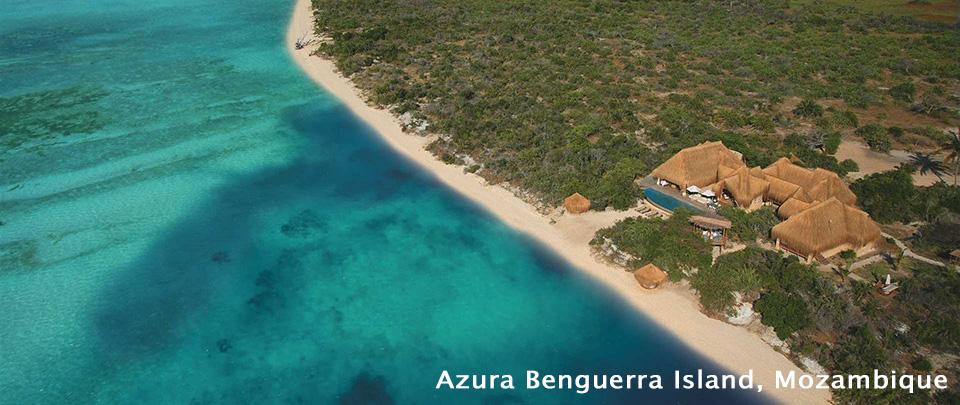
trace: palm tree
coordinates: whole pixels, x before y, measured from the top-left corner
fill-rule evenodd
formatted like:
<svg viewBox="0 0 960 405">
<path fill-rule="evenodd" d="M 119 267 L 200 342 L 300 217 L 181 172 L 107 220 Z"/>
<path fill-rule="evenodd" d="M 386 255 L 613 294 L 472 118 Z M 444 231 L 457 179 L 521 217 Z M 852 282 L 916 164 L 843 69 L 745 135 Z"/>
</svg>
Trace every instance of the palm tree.
<svg viewBox="0 0 960 405">
<path fill-rule="evenodd" d="M 919 170 L 920 174 L 924 175 L 929 172 L 937 176 L 942 181 L 942 175 L 944 171 L 943 162 L 934 159 L 932 156 L 917 152 L 910 157 L 909 163 L 915 171 Z"/>
<path fill-rule="evenodd" d="M 954 185 L 958 185 L 958 174 L 960 174 L 960 128 L 958 128 L 958 133 L 952 133 L 953 137 L 943 144 L 940 151 L 947 154 L 943 161 L 948 163 L 953 162 L 955 167 L 954 181 Z"/>
</svg>

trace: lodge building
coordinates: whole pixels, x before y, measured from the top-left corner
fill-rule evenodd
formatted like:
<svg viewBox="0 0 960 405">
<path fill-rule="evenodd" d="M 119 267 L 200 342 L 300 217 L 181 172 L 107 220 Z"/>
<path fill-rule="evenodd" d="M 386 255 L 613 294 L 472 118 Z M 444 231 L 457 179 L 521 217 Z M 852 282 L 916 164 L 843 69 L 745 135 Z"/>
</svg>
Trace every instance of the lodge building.
<svg viewBox="0 0 960 405">
<path fill-rule="evenodd" d="M 825 258 L 849 249 L 860 255 L 870 252 L 882 239 L 880 228 L 868 215 L 856 206 L 856 196 L 836 173 L 818 168 L 812 170 L 796 165 L 787 158 L 782 158 L 765 168 L 747 166 L 738 154 L 717 141 L 703 143 L 680 151 L 652 172 L 658 184 L 677 187 L 682 193 L 688 189 L 710 190 L 721 204 L 732 204 L 749 212 L 766 205 L 776 206 L 778 216 L 784 221 L 774 227 L 771 234 L 778 248 L 787 250 L 804 258 L 809 262 L 816 258 Z"/>
</svg>

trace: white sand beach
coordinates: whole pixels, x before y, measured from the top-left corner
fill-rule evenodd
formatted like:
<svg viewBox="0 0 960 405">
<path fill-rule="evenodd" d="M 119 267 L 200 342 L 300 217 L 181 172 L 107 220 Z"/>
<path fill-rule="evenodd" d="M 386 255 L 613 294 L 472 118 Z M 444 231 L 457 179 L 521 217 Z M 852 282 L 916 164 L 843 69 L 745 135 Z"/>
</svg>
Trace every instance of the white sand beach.
<svg viewBox="0 0 960 405">
<path fill-rule="evenodd" d="M 309 55 L 316 45 L 297 50 L 294 44 L 300 36 L 313 30 L 310 0 L 298 0 L 287 33 L 287 46 L 292 57 L 311 78 L 340 100 L 381 135 L 392 147 L 433 174 L 447 185 L 481 205 L 510 226 L 535 238 L 614 291 L 627 303 L 651 318 L 691 348 L 738 374 L 745 374 L 752 368 L 756 383 L 763 386 L 763 392 L 780 401 L 790 403 L 828 403 L 831 394 L 826 390 L 775 389 L 775 371 L 804 373 L 796 365 L 761 340 L 759 336 L 743 328 L 709 318 L 700 312 L 695 298 L 688 289 L 677 287 L 648 291 L 641 288 L 630 273 L 598 261 L 592 256 L 588 243 L 597 229 L 612 225 L 615 221 L 636 214 L 631 212 L 590 212 L 579 216 L 563 215 L 545 216 L 503 187 L 487 185 L 479 176 L 464 173 L 463 167 L 444 164 L 424 149 L 425 138 L 404 133 L 398 121 L 387 111 L 367 105 L 349 81 L 337 73 L 331 61 Z"/>
</svg>

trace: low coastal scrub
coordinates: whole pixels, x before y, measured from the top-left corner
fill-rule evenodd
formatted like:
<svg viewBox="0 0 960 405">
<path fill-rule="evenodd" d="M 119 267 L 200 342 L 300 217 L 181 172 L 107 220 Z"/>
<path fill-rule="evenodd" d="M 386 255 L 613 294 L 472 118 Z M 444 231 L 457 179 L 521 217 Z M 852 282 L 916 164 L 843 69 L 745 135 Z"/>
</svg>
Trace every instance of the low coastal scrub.
<svg viewBox="0 0 960 405">
<path fill-rule="evenodd" d="M 627 254 L 633 259 L 627 264 L 629 270 L 633 270 L 645 264 L 652 262 L 667 273 L 671 281 L 679 281 L 694 270 L 709 267 L 711 262 L 711 246 L 689 223 L 690 212 L 680 206 L 669 219 L 631 217 L 618 222 L 612 227 L 599 230 L 591 243 L 597 249 L 608 243 L 616 246 L 618 250 Z"/>
<path fill-rule="evenodd" d="M 812 323 L 810 319 L 809 310 L 805 302 L 797 296 L 793 296 L 786 293 L 781 290 L 776 290 L 765 294 L 755 303 L 754 309 L 762 315 L 762 324 L 773 327 L 777 335 L 781 339 L 788 339 L 795 332 L 807 327 Z"/>
<path fill-rule="evenodd" d="M 960 186 L 940 182 L 928 187 L 914 187 L 913 172 L 918 168 L 908 165 L 892 170 L 868 175 L 852 183 L 851 189 L 857 196 L 859 206 L 875 220 L 882 223 L 900 222 L 907 223 L 918 221 L 926 222 L 924 237 L 919 243 L 939 241 L 939 250 L 937 255 L 945 258 L 946 250 L 956 249 L 954 242 L 958 242 L 956 235 L 960 235 Z"/>
<path fill-rule="evenodd" d="M 678 150 L 709 140 L 719 140 L 741 153 L 750 166 L 766 166 L 781 156 L 794 157 L 807 167 L 820 167 L 843 174 L 856 168 L 851 162 L 839 162 L 833 156 L 843 136 L 853 137 L 862 124 L 874 125 L 858 131 L 874 149 L 883 150 L 900 145 L 888 128 L 941 127 L 959 122 L 955 112 L 960 70 L 953 56 L 960 53 L 953 25 L 826 6 L 783 1 L 548 1 L 513 2 L 440 0 L 428 2 L 388 2 L 341 0 L 313 0 L 318 33 L 329 39 L 319 49 L 375 103 L 399 113 L 409 113 L 430 123 L 426 130 L 440 136 L 431 149 L 437 156 L 464 157 L 483 166 L 478 175 L 507 181 L 551 205 L 576 191 L 592 200 L 594 209 L 629 206 L 639 191 L 627 184 L 629 176 L 643 176 Z"/>
<path fill-rule="evenodd" d="M 888 152 L 892 147 L 891 137 L 890 136 L 887 129 L 877 124 L 871 124 L 859 128 L 856 132 L 867 144 L 870 148 L 870 149 L 881 152 Z"/>
<path fill-rule="evenodd" d="M 749 213 L 741 209 L 732 206 L 724 205 L 720 207 L 719 214 L 731 221 L 732 225 L 729 233 L 734 237 L 744 243 L 754 242 L 760 239 L 769 240 L 771 229 L 781 221 L 776 215 L 775 209 L 771 207 L 763 207 Z"/>
<path fill-rule="evenodd" d="M 822 272 L 791 257 L 784 257 L 778 252 L 750 247 L 743 250 L 721 255 L 713 266 L 701 269 L 691 280 L 705 312 L 720 317 L 730 315 L 740 296 L 742 301 L 752 303 L 763 324 L 772 327 L 777 336 L 789 345 L 789 355 L 799 362 L 801 358 L 812 359 L 834 374 L 864 374 L 876 369 L 886 370 L 893 369 L 947 374 L 952 381 L 956 377 L 958 364 L 954 357 L 944 355 L 960 352 L 960 274 L 906 259 L 896 272 L 891 264 L 880 262 L 857 271 L 860 279 L 867 278 L 866 282 Z M 953 391 L 913 394 L 900 390 L 847 389 L 834 392 L 837 402 L 860 404 L 917 402 L 946 404 L 957 396 Z M 871 284 L 891 273 L 901 286 L 897 296 L 882 296 Z M 919 360 L 905 353 L 923 353 L 941 360 L 939 364 Z"/>
</svg>

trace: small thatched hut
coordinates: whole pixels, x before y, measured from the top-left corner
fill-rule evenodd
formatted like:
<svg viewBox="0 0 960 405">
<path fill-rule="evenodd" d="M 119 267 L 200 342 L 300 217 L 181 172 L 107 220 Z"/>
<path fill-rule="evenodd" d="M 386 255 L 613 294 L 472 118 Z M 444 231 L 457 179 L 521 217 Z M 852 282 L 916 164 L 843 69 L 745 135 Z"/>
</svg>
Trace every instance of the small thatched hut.
<svg viewBox="0 0 960 405">
<path fill-rule="evenodd" d="M 667 282 L 668 279 L 667 274 L 651 263 L 637 269 L 634 273 L 634 275 L 639 284 L 645 288 L 650 289 L 654 289 Z"/>
<path fill-rule="evenodd" d="M 720 219 L 703 216 L 692 216 L 688 219 L 695 227 L 701 230 L 708 241 L 715 246 L 723 246 L 726 244 L 727 234 L 727 230 L 732 227 L 732 222 L 724 219 Z"/>
<path fill-rule="evenodd" d="M 591 203 L 587 198 L 578 193 L 574 193 L 574 194 L 568 197 L 564 201 L 564 205 L 567 211 L 573 214 L 579 214 L 587 211 L 590 209 Z"/>
<path fill-rule="evenodd" d="M 951 262 L 954 263 L 960 263 L 960 249 L 955 249 L 957 250 L 952 251 L 950 255 L 951 257 Z"/>
</svg>

